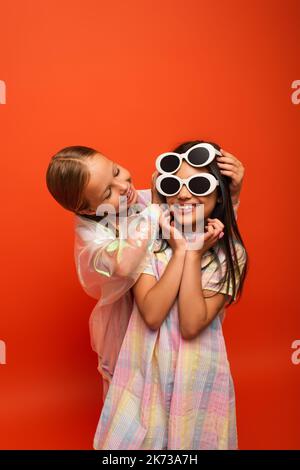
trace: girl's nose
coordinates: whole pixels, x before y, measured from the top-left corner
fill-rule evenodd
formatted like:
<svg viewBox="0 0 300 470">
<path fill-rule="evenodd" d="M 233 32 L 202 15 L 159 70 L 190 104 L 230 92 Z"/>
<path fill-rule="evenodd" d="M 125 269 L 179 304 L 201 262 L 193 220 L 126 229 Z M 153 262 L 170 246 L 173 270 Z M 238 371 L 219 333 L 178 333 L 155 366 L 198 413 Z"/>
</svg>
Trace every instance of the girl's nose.
<svg viewBox="0 0 300 470">
<path fill-rule="evenodd" d="M 178 194 L 178 198 L 190 198 L 191 196 L 191 195 L 185 184 L 183 184 L 181 189 L 179 193 Z"/>
<path fill-rule="evenodd" d="M 121 181 L 117 182 L 116 180 L 115 185 L 115 186 L 121 191 L 119 192 L 123 194 L 127 192 L 129 185 L 129 183 L 125 182 L 119 182 Z"/>
</svg>

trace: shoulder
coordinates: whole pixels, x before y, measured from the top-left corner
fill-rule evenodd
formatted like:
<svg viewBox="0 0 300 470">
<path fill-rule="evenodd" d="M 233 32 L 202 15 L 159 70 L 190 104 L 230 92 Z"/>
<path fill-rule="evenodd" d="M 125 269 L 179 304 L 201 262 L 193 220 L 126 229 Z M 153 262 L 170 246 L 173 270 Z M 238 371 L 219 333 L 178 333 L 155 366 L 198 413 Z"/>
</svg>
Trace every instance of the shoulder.
<svg viewBox="0 0 300 470">
<path fill-rule="evenodd" d="M 231 247 L 231 253 L 233 257 L 234 255 L 234 250 L 237 256 L 237 260 L 243 260 L 246 256 L 246 251 L 244 247 L 238 240 L 234 239 L 233 239 Z M 226 253 L 224 249 L 225 248 L 220 247 L 217 251 L 218 258 L 220 262 L 224 262 L 226 259 Z"/>
<path fill-rule="evenodd" d="M 160 269 L 166 267 L 172 256 L 173 252 L 171 247 L 170 246 L 166 247 L 163 251 L 156 251 L 160 249 L 161 243 L 161 239 L 156 239 L 153 246 L 153 251 L 150 252 L 148 256 L 148 264 L 154 266 L 158 266 L 159 268 Z"/>
<path fill-rule="evenodd" d="M 237 257 L 238 264 L 239 263 L 243 263 L 246 261 L 247 255 L 246 251 L 244 247 L 239 241 L 235 240 L 234 239 L 233 244 Z"/>
<path fill-rule="evenodd" d="M 211 273 L 220 269 L 225 269 L 227 265 L 227 260 L 226 251 L 220 246 L 215 250 L 215 254 L 208 250 L 204 254 L 202 258 L 202 267 L 207 273 Z M 232 258 L 234 263 L 243 266 L 245 263 L 247 258 L 246 255 L 246 251 L 242 244 L 238 240 L 233 240 L 233 245 L 231 251 Z M 235 261 L 234 251 L 235 251 L 237 259 Z"/>
<path fill-rule="evenodd" d="M 79 216 L 75 215 L 74 226 L 75 231 L 75 235 L 80 238 L 85 242 L 89 242 L 92 241 L 96 243 L 100 243 L 104 240 L 112 239 L 112 240 L 116 238 L 114 232 L 110 228 L 105 226 L 99 222 Z"/>
<path fill-rule="evenodd" d="M 169 246 L 168 246 L 162 251 L 153 253 L 153 262 L 156 262 L 160 267 L 164 269 L 166 267 L 170 260 L 173 254 L 173 251 L 171 247 Z M 158 249 L 160 246 L 160 242 L 157 247 Z"/>
</svg>

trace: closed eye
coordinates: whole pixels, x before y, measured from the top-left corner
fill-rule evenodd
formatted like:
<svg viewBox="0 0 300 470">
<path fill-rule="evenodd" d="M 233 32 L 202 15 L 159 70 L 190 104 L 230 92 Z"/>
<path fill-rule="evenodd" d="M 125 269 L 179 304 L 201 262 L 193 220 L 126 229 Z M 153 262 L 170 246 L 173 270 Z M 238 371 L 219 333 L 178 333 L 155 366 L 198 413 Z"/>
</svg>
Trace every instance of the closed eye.
<svg viewBox="0 0 300 470">
<path fill-rule="evenodd" d="M 104 198 L 105 200 L 109 198 L 110 198 L 111 194 L 111 188 L 109 188 L 109 192 L 107 196 Z M 118 176 L 120 172 L 120 170 L 118 167 L 117 170 L 114 174 L 114 177 Z"/>
</svg>

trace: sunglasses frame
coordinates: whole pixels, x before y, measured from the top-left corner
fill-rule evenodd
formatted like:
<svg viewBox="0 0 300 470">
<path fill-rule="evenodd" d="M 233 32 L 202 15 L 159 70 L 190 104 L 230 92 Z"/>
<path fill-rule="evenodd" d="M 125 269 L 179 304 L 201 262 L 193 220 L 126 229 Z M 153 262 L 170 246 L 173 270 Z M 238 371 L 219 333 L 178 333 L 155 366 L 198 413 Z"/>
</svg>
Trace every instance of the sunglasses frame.
<svg viewBox="0 0 300 470">
<path fill-rule="evenodd" d="M 181 166 L 183 160 L 186 160 L 188 164 L 196 168 L 199 168 L 208 165 L 215 157 L 217 155 L 222 156 L 221 152 L 216 149 L 213 145 L 206 143 L 201 143 L 193 146 L 188 150 L 184 153 L 180 154 L 175 152 L 166 152 L 159 155 L 156 159 L 156 168 L 159 173 L 172 174 L 178 171 Z M 205 148 L 209 152 L 209 156 L 206 162 L 200 165 L 195 165 L 190 162 L 188 157 L 190 152 L 197 148 Z M 180 161 L 178 167 L 174 170 L 170 172 L 167 172 L 161 168 L 161 160 L 167 156 L 171 156 L 173 155 L 178 157 Z"/>
<path fill-rule="evenodd" d="M 216 179 L 215 176 L 209 173 L 199 173 L 191 176 L 185 179 L 182 179 L 177 176 L 173 174 L 166 173 L 159 175 L 156 179 L 156 188 L 159 193 L 167 197 L 171 197 L 177 195 L 181 190 L 184 183 L 190 193 L 196 196 L 205 196 L 212 193 L 216 188 L 219 184 L 219 180 Z M 190 180 L 194 178 L 199 176 L 204 177 L 208 179 L 211 185 L 210 189 L 204 193 L 198 194 L 190 190 L 189 184 Z M 161 188 L 160 183 L 165 178 L 175 178 L 180 184 L 179 190 L 173 194 L 168 194 L 164 192 Z"/>
</svg>

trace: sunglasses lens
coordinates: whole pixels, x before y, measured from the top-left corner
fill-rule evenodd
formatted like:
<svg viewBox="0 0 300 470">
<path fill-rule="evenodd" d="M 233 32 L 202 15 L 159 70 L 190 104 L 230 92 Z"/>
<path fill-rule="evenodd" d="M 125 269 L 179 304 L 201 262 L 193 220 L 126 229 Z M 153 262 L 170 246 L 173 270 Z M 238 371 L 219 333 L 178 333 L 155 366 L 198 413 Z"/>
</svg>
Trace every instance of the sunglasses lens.
<svg viewBox="0 0 300 470">
<path fill-rule="evenodd" d="M 208 149 L 199 147 L 200 148 L 196 148 L 189 153 L 188 158 L 191 164 L 197 166 L 205 165 L 209 157 L 209 153 Z"/>
<path fill-rule="evenodd" d="M 160 164 L 162 171 L 168 173 L 173 172 L 178 168 L 180 163 L 180 159 L 175 155 L 165 155 L 167 156 L 163 157 L 160 163 Z"/>
<path fill-rule="evenodd" d="M 179 191 L 180 185 L 179 181 L 177 179 L 170 177 L 166 177 L 161 180 L 160 186 L 163 192 L 171 196 L 172 195 L 176 194 Z"/>
<path fill-rule="evenodd" d="M 189 183 L 189 187 L 191 191 L 192 192 L 199 195 L 204 194 L 210 189 L 211 185 L 209 179 L 201 176 L 195 176 L 195 177 L 191 179 Z"/>
</svg>

